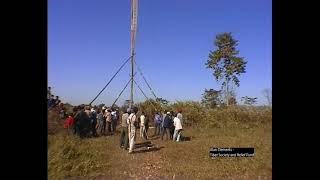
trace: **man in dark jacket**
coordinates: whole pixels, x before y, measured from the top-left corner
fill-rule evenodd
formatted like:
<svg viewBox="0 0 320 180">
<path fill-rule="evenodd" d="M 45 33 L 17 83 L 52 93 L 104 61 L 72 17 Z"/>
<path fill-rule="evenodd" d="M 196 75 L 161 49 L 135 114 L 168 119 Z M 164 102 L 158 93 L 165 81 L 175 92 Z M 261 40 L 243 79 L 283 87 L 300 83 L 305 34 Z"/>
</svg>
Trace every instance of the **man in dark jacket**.
<svg viewBox="0 0 320 180">
<path fill-rule="evenodd" d="M 82 106 L 80 111 L 79 114 L 79 120 L 78 122 L 80 138 L 82 138 L 87 137 L 89 132 L 90 132 L 91 126 L 91 124 L 90 119 L 88 114 L 90 113 L 85 112 L 84 107 L 85 106 Z M 85 109 L 88 110 L 88 108 Z"/>
<path fill-rule="evenodd" d="M 167 113 L 164 120 L 163 125 L 163 129 L 161 139 L 162 141 L 163 139 L 164 134 L 166 134 L 166 140 L 168 140 L 168 136 L 170 139 L 170 129 L 172 125 L 171 116 L 170 117 L 170 112 L 167 112 Z"/>
<path fill-rule="evenodd" d="M 97 114 L 94 108 L 92 108 L 90 114 L 89 112 L 91 123 L 91 128 L 92 136 L 97 137 L 96 127 L 97 123 Z"/>
<path fill-rule="evenodd" d="M 74 108 L 75 113 L 74 118 L 74 132 L 75 136 L 76 134 L 80 136 L 81 127 L 80 126 L 80 120 L 81 108 L 80 106 L 76 106 L 78 107 Z"/>
<path fill-rule="evenodd" d="M 173 136 L 175 128 L 173 124 L 174 113 L 172 110 L 170 113 L 171 119 L 170 117 L 171 125 L 169 129 L 170 129 L 170 138 L 172 141 L 173 137 Z"/>
</svg>

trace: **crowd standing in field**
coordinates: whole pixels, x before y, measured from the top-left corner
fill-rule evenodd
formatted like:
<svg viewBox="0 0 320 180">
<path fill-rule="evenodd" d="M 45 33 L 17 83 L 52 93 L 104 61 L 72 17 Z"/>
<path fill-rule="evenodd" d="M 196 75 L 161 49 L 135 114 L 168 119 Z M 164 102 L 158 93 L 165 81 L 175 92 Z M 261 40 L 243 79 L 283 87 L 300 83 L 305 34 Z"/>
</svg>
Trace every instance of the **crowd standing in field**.
<svg viewBox="0 0 320 180">
<path fill-rule="evenodd" d="M 48 89 L 48 110 L 52 110 L 54 109 L 60 113 L 60 118 L 65 120 L 63 127 L 68 130 L 68 134 L 72 134 L 81 138 L 86 138 L 104 136 L 110 136 L 115 134 L 118 126 L 120 131 L 120 147 L 132 153 L 134 149 L 136 138 L 137 129 L 140 129 L 140 140 L 148 140 L 149 120 L 152 117 L 148 117 L 143 111 L 137 118 L 138 108 L 135 107 L 122 110 L 122 115 L 120 119 L 120 112 L 118 108 L 108 107 L 105 106 L 101 107 L 86 105 L 81 105 L 73 107 L 73 112 L 68 114 L 67 114 L 62 102 L 57 95 L 55 99 L 54 96 L 51 92 L 50 86 Z M 160 136 L 162 141 L 164 136 L 167 138 L 164 140 L 181 141 L 183 120 L 182 119 L 182 113 L 180 109 L 178 112 L 168 111 L 156 112 L 154 116 L 154 136 Z"/>
<path fill-rule="evenodd" d="M 63 104 L 59 98 L 59 96 L 54 96 L 51 91 L 51 87 L 48 87 L 47 96 L 47 105 L 49 110 L 54 110 L 58 112 L 59 114 L 60 119 L 64 119 L 69 116 L 68 115 L 67 116 L 66 111 L 63 105 Z"/>
</svg>

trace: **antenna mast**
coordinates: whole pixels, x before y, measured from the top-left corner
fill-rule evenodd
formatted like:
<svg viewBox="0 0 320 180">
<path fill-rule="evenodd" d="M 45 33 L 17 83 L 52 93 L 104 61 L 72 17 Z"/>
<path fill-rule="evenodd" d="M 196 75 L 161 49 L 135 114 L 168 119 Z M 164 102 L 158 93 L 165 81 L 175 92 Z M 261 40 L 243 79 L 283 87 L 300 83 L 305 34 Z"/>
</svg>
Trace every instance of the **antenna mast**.
<svg viewBox="0 0 320 180">
<path fill-rule="evenodd" d="M 131 84 L 130 97 L 130 101 L 129 108 L 132 108 L 133 104 L 133 85 L 134 81 L 133 80 L 134 68 L 134 64 L 135 46 L 135 40 L 137 25 L 137 1 L 139 0 L 131 0 L 131 35 L 130 46 L 131 64 Z"/>
</svg>

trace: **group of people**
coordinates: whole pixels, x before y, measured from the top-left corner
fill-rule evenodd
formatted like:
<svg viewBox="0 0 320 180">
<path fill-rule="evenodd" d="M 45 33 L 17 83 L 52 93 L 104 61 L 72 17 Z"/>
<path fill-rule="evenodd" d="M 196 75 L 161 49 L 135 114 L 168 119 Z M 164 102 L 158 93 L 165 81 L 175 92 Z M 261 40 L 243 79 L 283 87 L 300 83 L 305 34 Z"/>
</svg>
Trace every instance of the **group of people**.
<svg viewBox="0 0 320 180">
<path fill-rule="evenodd" d="M 138 108 L 136 107 L 126 109 L 123 113 L 120 121 L 119 109 L 111 108 L 104 106 L 101 108 L 82 105 L 77 106 L 73 108 L 73 112 L 69 114 L 66 113 L 62 103 L 58 96 L 54 96 L 51 92 L 51 87 L 48 87 L 47 102 L 48 100 L 48 109 L 57 109 L 61 119 L 65 119 L 64 128 L 68 130 L 69 134 L 72 130 L 72 134 L 79 136 L 80 138 L 101 136 L 106 135 L 111 135 L 115 133 L 117 125 L 120 123 L 121 132 L 120 137 L 120 147 L 127 150 L 132 154 L 136 138 L 136 130 L 140 128 L 140 138 L 146 140 L 148 139 L 149 119 L 143 111 L 137 119 Z M 166 136 L 166 140 L 170 139 L 174 141 L 181 141 L 182 123 L 182 115 L 180 110 L 177 114 L 172 111 L 164 111 L 163 113 L 157 112 L 154 117 L 154 123 L 155 127 L 154 136 L 160 135 L 162 140 L 165 134 Z"/>
<path fill-rule="evenodd" d="M 74 108 L 72 114 L 69 114 L 64 124 L 64 128 L 68 129 L 68 132 L 73 129 L 73 134 L 77 135 L 81 138 L 90 137 L 95 137 L 105 135 L 112 135 L 116 131 L 116 127 L 118 123 L 119 117 L 119 113 L 118 109 L 104 107 L 100 108 L 81 105 Z"/>
<path fill-rule="evenodd" d="M 51 91 L 51 87 L 48 87 L 47 94 L 47 100 L 48 110 L 52 110 L 53 109 L 59 112 L 59 117 L 60 119 L 64 119 L 67 115 L 66 116 L 66 111 L 62 102 L 59 98 L 59 96 L 54 96 Z"/>
<path fill-rule="evenodd" d="M 166 139 L 168 140 L 168 138 L 174 141 L 181 141 L 183 127 L 182 129 L 182 111 L 180 110 L 176 113 L 175 113 L 172 111 L 164 111 L 161 115 L 158 111 L 154 117 L 155 129 L 154 135 L 161 135 L 161 139 L 163 140 L 163 136 L 166 135 Z"/>
<path fill-rule="evenodd" d="M 48 108 L 52 108 L 57 106 L 61 103 L 61 99 L 60 101 L 59 96 L 54 96 L 51 91 L 51 87 L 48 87 L 47 94 L 47 96 Z"/>
<path fill-rule="evenodd" d="M 92 137 L 96 137 L 106 135 L 113 135 L 117 129 L 117 125 L 120 124 L 120 147 L 132 153 L 135 145 L 137 129 L 140 129 L 140 138 L 145 140 L 149 139 L 148 135 L 149 125 L 149 119 L 144 112 L 141 112 L 139 117 L 137 117 L 138 108 L 136 107 L 125 109 L 120 120 L 119 109 L 104 107 L 101 108 L 97 107 L 92 107 L 88 105 L 80 105 L 73 108 L 73 112 L 67 115 L 64 124 L 64 128 L 68 130 L 68 134 L 73 133 L 81 138 Z M 182 114 L 179 110 L 176 114 L 172 111 L 164 111 L 163 113 L 157 112 L 154 117 L 154 128 L 155 126 L 154 136 L 160 135 L 162 141 L 165 134 L 166 140 L 170 139 L 174 141 L 181 141 L 182 123 Z"/>
<path fill-rule="evenodd" d="M 144 112 L 143 111 L 138 119 L 136 116 L 138 110 L 135 106 L 133 109 L 127 109 L 122 116 L 121 124 L 120 147 L 124 149 L 129 149 L 129 153 L 132 153 L 134 147 L 136 136 L 136 129 L 140 127 L 140 138 L 147 140 L 148 138 L 148 134 L 149 124 Z M 154 118 L 155 130 L 154 136 L 161 135 L 161 140 L 166 133 L 166 140 L 170 139 L 174 141 L 181 141 L 182 131 L 182 114 L 180 110 L 178 113 L 170 112 L 168 112 L 161 114 L 158 112 L 156 113 Z"/>
</svg>

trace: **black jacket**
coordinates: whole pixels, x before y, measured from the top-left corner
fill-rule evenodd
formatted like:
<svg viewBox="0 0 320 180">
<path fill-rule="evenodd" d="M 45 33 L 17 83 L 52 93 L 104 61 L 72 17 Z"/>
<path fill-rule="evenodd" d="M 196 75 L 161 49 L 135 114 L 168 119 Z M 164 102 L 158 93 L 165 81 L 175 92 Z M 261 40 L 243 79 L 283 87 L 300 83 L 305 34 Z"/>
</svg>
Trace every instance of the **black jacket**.
<svg viewBox="0 0 320 180">
<path fill-rule="evenodd" d="M 163 126 L 164 128 L 168 128 L 172 127 L 173 124 L 172 119 L 170 115 L 166 115 L 165 119 L 164 120 Z"/>
</svg>

